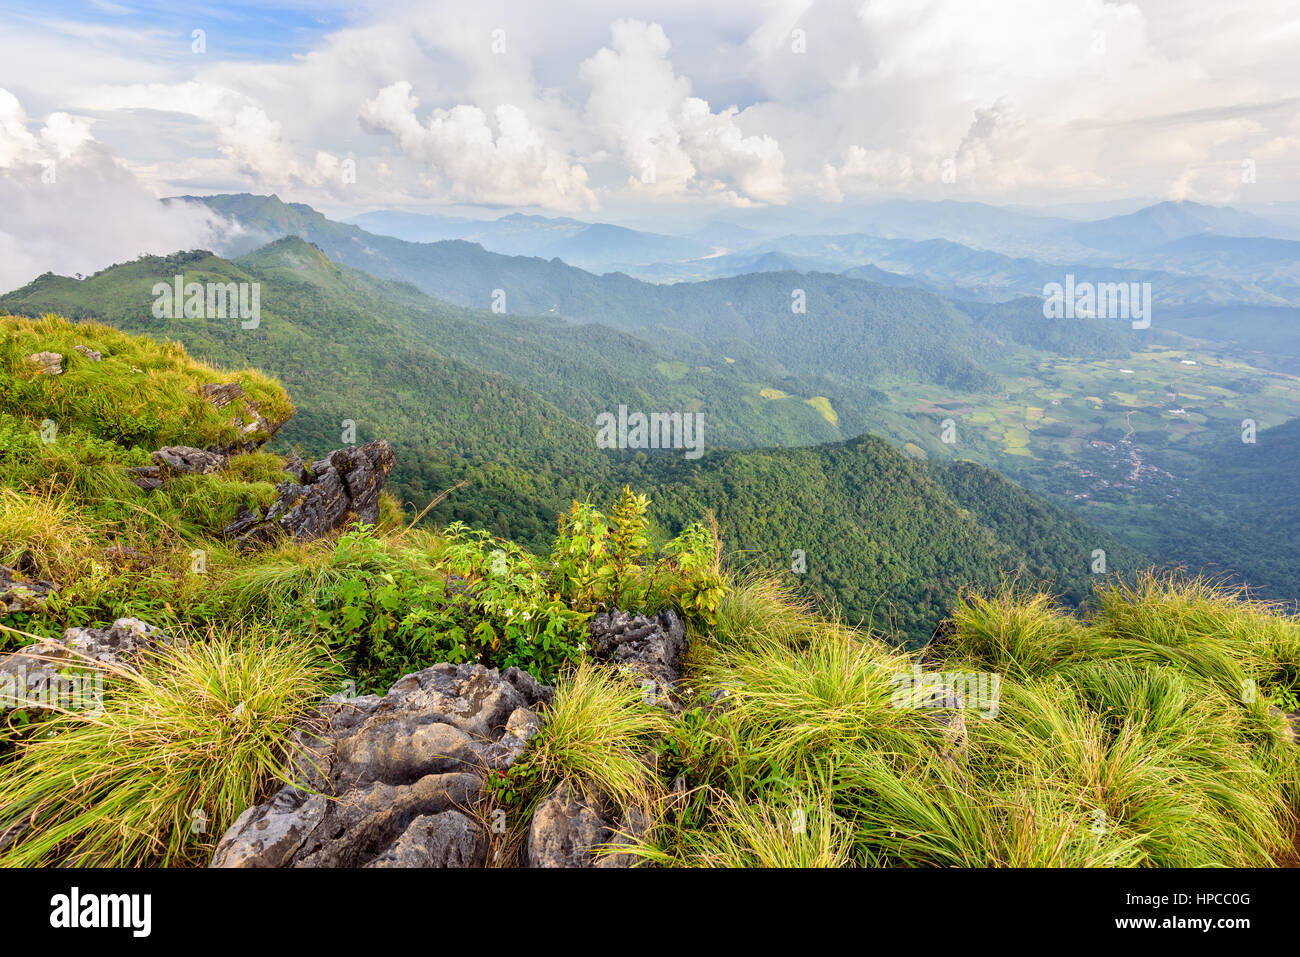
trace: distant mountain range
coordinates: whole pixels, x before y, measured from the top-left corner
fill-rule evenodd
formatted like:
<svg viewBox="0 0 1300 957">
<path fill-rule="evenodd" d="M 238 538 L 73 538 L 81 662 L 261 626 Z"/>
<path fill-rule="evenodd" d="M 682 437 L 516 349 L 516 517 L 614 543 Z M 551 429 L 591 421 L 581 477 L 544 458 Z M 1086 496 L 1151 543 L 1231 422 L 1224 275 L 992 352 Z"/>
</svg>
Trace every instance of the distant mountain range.
<svg viewBox="0 0 1300 957">
<path fill-rule="evenodd" d="M 561 258 L 564 262 L 590 270 L 604 272 L 628 266 L 695 259 L 710 255 L 717 247 L 700 238 L 679 237 L 639 231 L 605 223 L 589 223 L 567 218 L 553 218 L 515 213 L 488 222 L 401 212 L 379 211 L 356 216 L 347 221 L 370 232 L 415 242 L 461 240 L 478 243 L 488 250 L 509 255 Z"/>
<path fill-rule="evenodd" d="M 922 241 L 943 240 L 983 252 L 996 252 L 1015 259 L 1031 258 L 1048 262 L 1126 259 L 1190 239 L 1259 239 L 1300 240 L 1300 229 L 1231 207 L 1216 207 L 1190 202 L 1159 202 L 1129 213 L 1085 221 L 967 202 L 890 201 L 847 207 L 831 215 L 793 222 L 778 220 L 760 230 L 716 222 L 681 236 L 647 232 L 609 224 L 514 213 L 492 220 L 396 211 L 368 212 L 345 220 L 372 233 L 417 242 L 435 242 L 455 239 L 476 242 L 492 253 L 558 259 L 595 272 L 624 271 L 642 275 L 635 267 L 655 266 L 689 270 L 692 262 L 730 255 L 743 257 L 766 252 L 794 253 L 817 236 Z M 832 255 L 816 268 L 843 262 Z M 1220 248 L 1236 251 L 1242 247 L 1230 243 Z"/>
<path fill-rule="evenodd" d="M 827 407 L 760 397 L 729 364 L 703 371 L 660 358 L 651 344 L 601 325 L 518 318 L 436 302 L 409 285 L 380 280 L 336 263 L 299 237 L 288 237 L 232 261 L 201 252 L 142 258 L 78 280 L 48 274 L 0 299 L 0 315 L 60 313 L 180 341 L 197 357 L 230 365 L 255 363 L 291 387 L 300 410 L 278 440 L 315 455 L 339 445 L 347 421 L 355 424 L 357 442 L 385 436 L 400 449 L 391 487 L 417 508 L 458 480 L 471 483 L 433 510 L 432 519 L 469 521 L 536 546 L 550 540 L 555 515 L 575 498 L 606 498 L 625 481 L 653 493 L 659 526 L 671 530 L 712 510 L 738 563 L 785 567 L 796 550 L 803 553 L 808 586 L 853 619 L 890 623 L 916 643 L 925 640 L 965 583 L 993 587 L 1005 573 L 1051 583 L 1068 601 L 1083 601 L 1091 583 L 1087 559 L 1093 547 L 1108 548 L 1116 570 L 1136 571 L 1151 560 L 979 465 L 948 466 L 914 461 L 875 436 L 799 449 L 717 450 L 692 463 L 679 453 L 597 449 L 592 412 L 622 404 L 645 409 L 706 408 L 710 447 L 733 415 L 732 434 L 790 431 L 806 442 L 836 432 L 824 418 Z M 257 329 L 243 329 L 237 320 L 157 319 L 150 310 L 153 284 L 178 274 L 193 282 L 259 282 L 262 313 Z"/>
<path fill-rule="evenodd" d="M 655 489 L 661 522 L 669 524 L 713 507 L 736 544 L 776 560 L 795 540 L 830 542 L 826 565 L 808 581 L 858 615 L 868 594 L 889 595 L 917 635 L 939 607 L 914 591 L 945 549 L 971 581 L 1010 566 L 1055 579 L 1077 601 L 1087 591 L 1074 551 L 1089 539 L 1126 558 L 1114 567 L 1136 567 L 1142 555 L 989 472 L 945 471 L 954 451 L 935 432 L 945 415 L 964 423 L 962 455 L 1005 469 L 1064 502 L 1080 468 L 1071 460 L 1102 434 L 1112 445 L 1128 421 L 1129 385 L 1107 380 L 1139 350 L 1197 348 L 1173 330 L 1212 341 L 1255 365 L 1286 370 L 1296 308 L 1261 282 L 1215 277 L 1209 267 L 1270 263 L 1269 283 L 1284 289 L 1297 244 L 1293 240 L 1196 231 L 1198 222 L 1228 230 L 1252 221 L 1195 208 L 1153 211 L 1142 265 L 1103 266 L 1099 257 L 1082 275 L 1095 281 L 1158 281 L 1195 302 L 1163 302 L 1157 327 L 1138 334 L 1124 321 L 1045 322 L 1037 293 L 1071 267 L 935 239 L 792 233 L 772 240 L 725 222 L 679 238 L 575 221 L 511 215 L 490 223 L 438 220 L 444 226 L 521 244 L 639 249 L 651 257 L 679 240 L 753 242 L 749 252 L 644 267 L 648 271 L 696 268 L 702 262 L 723 276 L 676 284 L 649 282 L 616 272 L 600 276 L 558 258 L 507 255 L 458 237 L 424 243 L 373 233 L 301 205 L 244 193 L 200 200 L 239 225 L 233 251 L 141 258 L 79 281 L 47 275 L 0 299 L 0 309 L 94 316 L 132 330 L 180 338 L 194 354 L 226 363 L 254 364 L 282 377 L 304 410 L 284 436 L 315 450 L 336 442 L 342 420 L 355 420 L 359 438 L 388 437 L 408 452 L 394 480 L 400 493 L 417 504 L 462 478 L 474 483 L 439 507 L 432 516 L 494 528 L 517 540 L 545 542 L 556 510 L 625 481 Z M 989 534 L 991 565 L 955 545 L 956 525 L 934 542 L 901 541 L 907 524 L 862 512 L 863 491 L 842 465 L 856 462 L 869 476 L 903 467 L 861 435 L 884 433 L 910 456 L 908 482 L 937 482 L 951 509 Z M 258 335 L 203 320 L 158 320 L 149 315 L 149 288 L 180 272 L 199 281 L 260 281 L 266 319 Z M 619 408 L 705 414 L 710 453 L 688 467 L 680 455 L 597 449 L 595 416 Z M 1266 421 L 1286 405 L 1285 384 L 1262 382 L 1258 371 L 1226 372 L 1197 418 L 1207 435 L 1181 440 L 1186 456 L 1239 413 L 1229 401 L 1267 386 Z M 1217 534 L 1222 550 L 1193 548 L 1184 536 L 1163 537 L 1096 502 L 1094 517 L 1163 559 L 1195 554 L 1233 568 L 1244 553 Z M 956 204 L 971 230 L 1029 228 L 1061 233 L 1089 224 Z M 889 576 L 850 557 L 873 552 L 875 535 L 905 553 Z M 1275 595 L 1300 594 L 1284 565 L 1257 566 Z M 1215 523 L 1231 497 L 1174 461 L 1204 493 Z M 1171 380 L 1144 378 L 1140 389 L 1192 391 Z M 1261 458 L 1259 481 L 1275 484 L 1276 459 Z M 784 475 L 819 489 L 816 509 Z M 1204 263 L 1185 275 L 1146 267 Z M 1033 531 L 1019 519 L 1032 512 L 1047 524 Z M 1159 433 L 1162 441 L 1180 440 L 1177 430 Z"/>
</svg>

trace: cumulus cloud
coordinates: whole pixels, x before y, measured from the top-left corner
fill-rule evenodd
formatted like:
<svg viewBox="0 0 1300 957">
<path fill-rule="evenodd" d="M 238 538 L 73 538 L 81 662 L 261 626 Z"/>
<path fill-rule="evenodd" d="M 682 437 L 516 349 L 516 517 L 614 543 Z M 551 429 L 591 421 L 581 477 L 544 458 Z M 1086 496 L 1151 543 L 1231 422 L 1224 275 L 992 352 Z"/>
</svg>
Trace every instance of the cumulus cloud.
<svg viewBox="0 0 1300 957">
<path fill-rule="evenodd" d="M 270 116 L 261 104 L 242 93 L 217 84 L 190 81 L 177 84 L 156 83 L 101 87 L 80 97 L 76 103 L 80 109 L 104 111 L 125 110 L 152 110 L 190 115 L 212 125 L 215 130 L 218 149 L 237 173 L 260 185 L 325 185 L 325 172 L 338 167 L 338 158 L 328 153 L 318 153 L 313 164 L 300 160 L 283 136 L 281 123 Z"/>
<path fill-rule="evenodd" d="M 562 0 L 534 6 L 499 0 L 411 9 L 399 0 L 375 0 L 352 7 L 343 27 L 318 33 L 293 57 L 267 57 L 232 35 L 200 57 L 177 55 L 177 34 L 158 26 L 76 24 L 75 18 L 16 20 L 0 33 L 1 82 L 41 109 L 82 117 L 63 130 L 49 117 L 50 136 L 83 136 L 85 116 L 141 178 L 165 193 L 254 188 L 333 210 L 458 203 L 619 210 L 651 211 L 675 203 L 777 203 L 883 194 L 1031 202 L 1167 195 L 1215 201 L 1290 199 L 1300 158 L 1293 68 L 1300 49 L 1300 12 L 1291 0 L 1244 0 L 1230 13 L 1177 0 L 1084 0 L 1062 5 L 1032 0 L 759 0 L 656 0 L 654 23 L 639 21 L 631 0 Z M 1244 184 L 1239 169 L 1247 157 L 1258 162 L 1258 182 Z M 342 187 L 344 156 L 356 162 L 356 182 Z"/>
<path fill-rule="evenodd" d="M 145 254 L 164 254 L 182 249 L 218 246 L 234 227 L 200 204 L 164 204 L 142 187 L 128 168 L 92 136 L 88 122 L 64 113 L 51 113 L 37 131 L 15 95 L 0 88 L 0 210 L 0 290 L 7 291 L 27 283 L 43 272 L 86 273 Z"/>
<path fill-rule="evenodd" d="M 469 202 L 576 209 L 596 206 L 596 197 L 587 184 L 587 172 L 581 164 L 570 163 L 563 153 L 546 145 L 545 138 L 530 122 L 523 110 L 511 104 L 501 104 L 494 110 L 495 132 L 486 112 L 469 104 L 433 110 L 423 123 L 416 114 L 419 103 L 408 80 L 390 84 L 362 105 L 358 116 L 366 131 L 392 135 L 404 155 L 421 163 L 427 185 L 445 189 L 453 199 Z"/>
<path fill-rule="evenodd" d="M 585 111 L 596 131 L 620 150 L 629 175 L 628 185 L 652 194 L 673 196 L 694 190 L 723 195 L 738 203 L 785 201 L 784 158 L 778 141 L 767 135 L 745 135 L 738 124 L 739 110 L 733 107 L 714 113 L 707 101 L 691 95 L 690 79 L 676 74 L 669 58 L 670 43 L 661 25 L 621 19 L 611 26 L 611 43 L 581 64 L 580 74 L 592 87 Z"/>
</svg>

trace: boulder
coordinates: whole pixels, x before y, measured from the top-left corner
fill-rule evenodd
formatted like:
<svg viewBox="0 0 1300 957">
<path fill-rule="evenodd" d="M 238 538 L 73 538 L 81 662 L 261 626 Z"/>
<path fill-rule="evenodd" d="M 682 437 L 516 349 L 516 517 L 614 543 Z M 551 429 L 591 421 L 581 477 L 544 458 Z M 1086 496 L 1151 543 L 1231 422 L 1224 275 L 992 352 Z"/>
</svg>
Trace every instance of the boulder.
<svg viewBox="0 0 1300 957">
<path fill-rule="evenodd" d="M 192 447 L 176 446 L 162 448 L 152 453 L 151 460 L 160 469 L 163 479 L 174 474 L 201 475 L 218 473 L 228 465 L 228 459 L 226 455 Z"/>
<path fill-rule="evenodd" d="M 637 808 L 627 810 L 616 824 L 611 803 L 574 781 L 565 781 L 537 806 L 532 819 L 525 852 L 527 866 L 534 868 L 628 867 L 638 860 L 632 855 L 609 850 L 643 835 L 647 826 L 647 817 Z"/>
<path fill-rule="evenodd" d="M 238 382 L 225 383 L 209 383 L 200 386 L 198 390 L 200 395 L 218 409 L 223 409 L 240 400 L 239 413 L 230 422 L 238 430 L 238 436 L 234 440 L 211 447 L 209 451 L 225 455 L 231 455 L 254 450 L 263 445 L 284 425 L 284 421 L 271 421 L 261 414 L 260 402 L 249 398 Z"/>
<path fill-rule="evenodd" d="M 193 447 L 175 446 L 161 448 L 151 454 L 153 465 L 128 468 L 127 472 L 131 481 L 137 486 L 146 490 L 154 490 L 163 486 L 168 479 L 177 475 L 201 475 L 218 473 L 226 467 L 229 460 L 226 454 Z"/>
<path fill-rule="evenodd" d="M 154 490 L 162 487 L 164 480 L 162 470 L 159 466 L 152 465 L 150 466 L 132 467 L 127 470 L 130 480 L 139 487 L 146 490 Z"/>
<path fill-rule="evenodd" d="M 1286 741 L 1294 745 L 1300 740 L 1300 708 L 1288 713 L 1274 705 L 1269 705 L 1269 715 L 1286 718 L 1283 727 L 1283 735 Z"/>
<path fill-rule="evenodd" d="M 482 827 L 464 814 L 454 810 L 431 815 L 422 815 L 414 820 L 396 841 L 385 851 L 365 866 L 376 868 L 476 868 L 485 866 L 488 842 Z"/>
<path fill-rule="evenodd" d="M 26 579 L 19 577 L 13 569 L 0 565 L 0 616 L 13 613 L 34 611 L 39 609 L 56 589 L 55 582 L 38 579 Z"/>
<path fill-rule="evenodd" d="M 212 383 L 203 385 L 199 389 L 201 395 L 218 409 L 223 408 L 236 399 L 244 397 L 245 393 L 239 383 Z"/>
<path fill-rule="evenodd" d="M 170 636 L 153 626 L 134 618 L 121 618 L 105 629 L 75 628 L 66 630 L 63 640 L 46 639 L 25 647 L 0 659 L 0 709 L 20 707 L 36 715 L 52 709 L 50 703 L 70 699 L 74 705 L 86 705 L 90 711 L 99 706 L 98 700 L 86 701 L 87 694 L 94 694 L 105 677 L 111 680 L 113 669 L 136 667 L 142 658 L 171 641 Z"/>
<path fill-rule="evenodd" d="M 300 470 L 298 482 L 282 482 L 277 487 L 279 497 L 262 516 L 250 509 L 243 509 L 222 532 L 243 550 L 274 542 L 283 535 L 304 541 L 323 537 L 355 521 L 373 525 L 379 519 L 379 495 L 395 462 L 395 451 L 387 441 L 380 440 L 361 446 L 338 450 Z"/>
<path fill-rule="evenodd" d="M 400 679 L 384 696 L 332 697 L 292 737 L 289 783 L 265 803 L 245 810 L 220 840 L 212 861 L 212 867 L 482 867 L 487 853 L 487 834 L 466 810 L 480 797 L 488 770 L 505 770 L 522 754 L 539 725 L 533 709 L 550 700 L 553 691 L 514 667 L 501 672 L 473 664 L 440 664 Z"/>
<path fill-rule="evenodd" d="M 651 618 L 616 610 L 597 614 L 589 624 L 590 645 L 595 657 L 615 664 L 639 677 L 657 703 L 668 705 L 682 674 L 682 659 L 686 647 L 685 628 L 677 614 L 670 609 Z"/>
<path fill-rule="evenodd" d="M 35 374 L 61 375 L 63 371 L 62 367 L 63 355 L 55 352 L 43 351 L 26 356 L 27 361 L 36 367 Z"/>
<path fill-rule="evenodd" d="M 89 348 L 81 344 L 74 346 L 75 350 L 82 354 L 91 361 L 97 362 L 102 360 L 102 354 L 98 351 Z"/>
<path fill-rule="evenodd" d="M 938 686 L 924 692 L 919 704 L 923 713 L 937 725 L 942 733 L 943 743 L 940 749 L 940 756 L 960 770 L 964 767 L 967 757 L 968 733 L 965 710 L 967 704 L 955 689 L 944 686 Z"/>
<path fill-rule="evenodd" d="M 128 546 L 115 545 L 101 550 L 100 555 L 111 565 L 118 568 L 128 568 L 138 570 L 143 570 L 149 566 L 150 560 L 148 556 L 137 550 Z"/>
<path fill-rule="evenodd" d="M 244 413 L 235 417 L 231 422 L 239 433 L 237 438 L 222 445 L 212 447 L 212 451 L 228 455 L 251 451 L 260 447 L 273 436 L 283 425 L 285 421 L 271 421 L 261 414 L 259 401 L 244 398 Z"/>
</svg>

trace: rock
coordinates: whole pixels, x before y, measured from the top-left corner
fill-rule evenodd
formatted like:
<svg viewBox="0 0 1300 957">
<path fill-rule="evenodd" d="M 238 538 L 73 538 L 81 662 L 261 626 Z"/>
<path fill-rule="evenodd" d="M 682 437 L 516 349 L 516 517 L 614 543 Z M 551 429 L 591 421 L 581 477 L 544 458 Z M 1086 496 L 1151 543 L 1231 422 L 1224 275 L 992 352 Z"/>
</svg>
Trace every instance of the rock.
<svg viewBox="0 0 1300 957">
<path fill-rule="evenodd" d="M 168 479 L 176 475 L 201 475 L 218 473 L 226 467 L 229 460 L 226 454 L 198 448 L 182 446 L 163 447 L 150 455 L 154 465 L 129 468 L 128 473 L 132 482 L 144 490 L 154 490 L 162 487 Z"/>
<path fill-rule="evenodd" d="M 1268 710 L 1270 715 L 1284 717 L 1286 721 L 1283 727 L 1283 737 L 1290 743 L 1294 745 L 1300 740 L 1300 709 L 1287 713 L 1275 705 L 1270 705 Z"/>
<path fill-rule="evenodd" d="M 27 361 L 36 366 L 36 374 L 61 375 L 63 371 L 62 367 L 63 355 L 55 352 L 43 351 L 26 356 Z"/>
<path fill-rule="evenodd" d="M 228 459 L 226 455 L 192 447 L 176 446 L 162 448 L 152 453 L 151 458 L 154 464 L 159 468 L 164 479 L 173 474 L 201 475 L 218 473 L 228 465 Z"/>
<path fill-rule="evenodd" d="M 269 802 L 246 809 L 236 820 L 216 849 L 210 866 L 224 868 L 276 868 L 288 866 L 306 839 L 324 818 L 328 801 L 323 795 L 313 795 L 299 789 L 286 787 L 277 792 Z M 229 840 L 230 835 L 238 833 L 239 840 Z"/>
<path fill-rule="evenodd" d="M 25 579 L 18 577 L 13 569 L 0 565 L 0 616 L 13 613 L 34 611 L 39 609 L 57 588 L 54 582 L 38 579 Z"/>
<path fill-rule="evenodd" d="M 229 383 L 225 384 L 213 383 L 200 386 L 201 395 L 218 409 L 223 408 L 236 399 L 244 397 L 245 393 L 239 383 Z"/>
<path fill-rule="evenodd" d="M 74 628 L 66 630 L 63 642 L 68 650 L 100 662 L 115 666 L 133 666 L 144 656 L 171 642 L 171 637 L 158 628 L 135 618 L 118 618 L 108 629 Z"/>
<path fill-rule="evenodd" d="M 263 516 L 244 508 L 222 532 L 243 550 L 270 543 L 284 534 L 301 541 L 320 538 L 355 521 L 373 525 L 379 519 L 379 495 L 395 462 L 395 453 L 388 441 L 380 440 L 361 446 L 338 450 L 300 470 L 298 482 L 282 482 L 277 487 L 279 497 Z"/>
<path fill-rule="evenodd" d="M 232 422 L 239 434 L 238 438 L 223 445 L 211 447 L 213 452 L 230 455 L 255 450 L 267 442 L 283 425 L 285 421 L 273 422 L 261 414 L 259 401 L 245 399 L 244 404 L 245 413 L 235 417 Z"/>
<path fill-rule="evenodd" d="M 635 855 L 603 852 L 603 848 L 629 843 L 646 831 L 646 816 L 637 808 L 625 813 L 617 826 L 608 810 L 609 804 L 573 781 L 565 781 L 537 806 L 533 816 L 526 847 L 526 863 L 533 868 L 627 867 L 636 862 Z"/>
<path fill-rule="evenodd" d="M 146 490 L 154 490 L 162 487 L 164 483 L 161 467 L 151 466 L 132 467 L 127 470 L 131 481 L 139 487 Z"/>
<path fill-rule="evenodd" d="M 462 811 L 479 798 L 488 769 L 504 770 L 518 758 L 541 723 L 532 709 L 550 700 L 553 690 L 514 668 L 502 672 L 472 664 L 440 664 L 400 679 L 384 696 L 332 697 L 294 735 L 289 776 L 291 781 L 264 804 L 246 810 L 219 841 L 212 867 L 481 867 L 486 859 L 487 839 L 481 827 Z"/>
<path fill-rule="evenodd" d="M 223 409 L 241 399 L 240 412 L 230 422 L 238 431 L 238 437 L 227 443 L 210 447 L 208 451 L 224 455 L 231 455 L 255 450 L 264 444 L 284 425 L 284 421 L 273 422 L 261 414 L 260 401 L 249 399 L 239 382 L 225 383 L 210 383 L 199 386 L 199 394 L 218 409 Z"/>
<path fill-rule="evenodd" d="M 150 561 L 148 556 L 133 548 L 125 546 L 112 546 L 101 550 L 101 554 L 106 561 L 117 567 L 131 568 L 141 570 L 149 566 Z"/>
<path fill-rule="evenodd" d="M 487 838 L 482 828 L 461 812 L 452 810 L 432 815 L 423 815 L 415 819 L 396 841 L 384 852 L 366 865 L 366 867 L 400 868 L 405 867 L 428 868 L 476 868 L 485 866 L 487 851 Z"/>
<path fill-rule="evenodd" d="M 91 361 L 97 362 L 102 360 L 102 353 L 80 344 L 73 347 Z"/>
<path fill-rule="evenodd" d="M 967 727 L 965 713 L 965 703 L 956 691 L 947 687 L 941 686 L 928 691 L 920 703 L 923 713 L 934 721 L 942 731 L 946 743 L 940 748 L 940 756 L 945 760 L 960 767 L 964 765 L 967 752 Z"/>
<path fill-rule="evenodd" d="M 106 629 L 68 628 L 62 640 L 44 639 L 0 659 L 0 709 L 20 707 L 34 714 L 43 714 L 56 699 L 93 709 L 98 708 L 99 700 L 87 701 L 86 696 L 96 694 L 105 679 L 111 679 L 113 668 L 135 668 L 143 657 L 171 641 L 170 636 L 153 626 L 134 618 L 122 618 Z"/>
<path fill-rule="evenodd" d="M 668 699 L 682 677 L 682 658 L 686 648 L 685 627 L 674 611 L 669 610 L 650 618 L 618 611 L 600 613 L 589 623 L 589 633 L 594 657 L 612 662 L 641 677 L 658 703 L 669 704 Z M 649 689 L 649 681 L 654 683 L 654 688 Z"/>
</svg>

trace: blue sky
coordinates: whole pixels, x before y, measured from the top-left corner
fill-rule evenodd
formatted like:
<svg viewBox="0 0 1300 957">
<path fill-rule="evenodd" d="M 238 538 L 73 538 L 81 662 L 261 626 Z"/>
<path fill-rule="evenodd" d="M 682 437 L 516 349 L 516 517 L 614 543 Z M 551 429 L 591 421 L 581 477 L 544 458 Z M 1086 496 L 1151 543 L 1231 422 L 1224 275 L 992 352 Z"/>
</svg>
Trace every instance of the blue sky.
<svg viewBox="0 0 1300 957">
<path fill-rule="evenodd" d="M 7 0 L 5 16 L 35 24 L 61 19 L 101 27 L 153 30 L 175 35 L 177 59 L 189 55 L 192 30 L 199 28 L 232 59 L 277 60 L 309 52 L 325 33 L 346 26 L 350 4 L 322 2 L 273 4 L 243 2 L 203 3 L 192 4 L 141 0 Z"/>
</svg>

